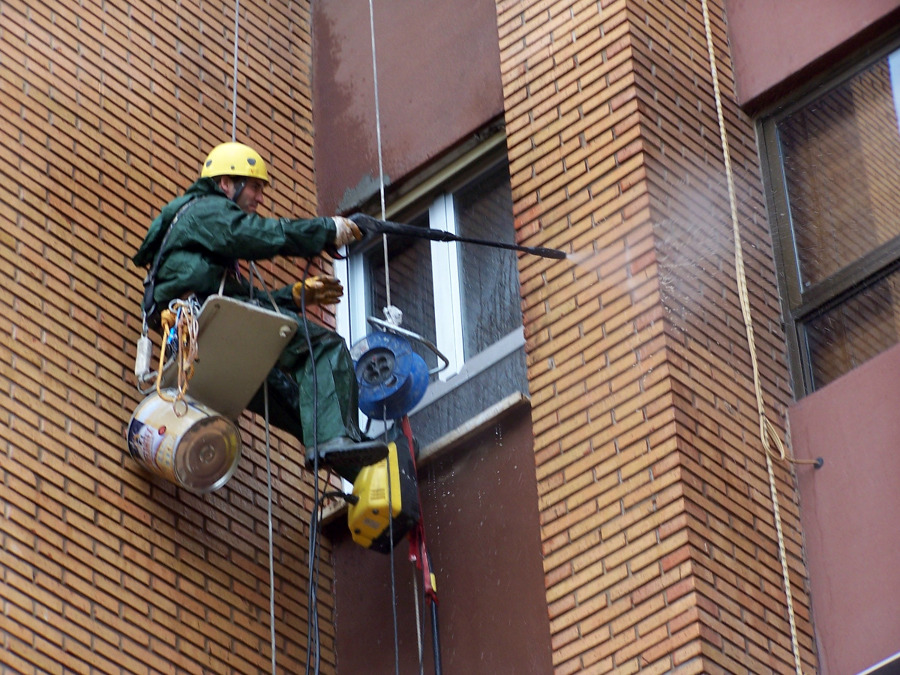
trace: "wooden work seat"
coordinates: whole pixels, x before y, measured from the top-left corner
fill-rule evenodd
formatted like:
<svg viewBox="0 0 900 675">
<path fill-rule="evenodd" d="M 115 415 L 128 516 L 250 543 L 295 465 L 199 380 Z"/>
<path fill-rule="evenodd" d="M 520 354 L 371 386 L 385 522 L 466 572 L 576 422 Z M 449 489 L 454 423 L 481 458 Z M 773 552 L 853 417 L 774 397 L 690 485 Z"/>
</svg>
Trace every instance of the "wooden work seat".
<svg viewBox="0 0 900 675">
<path fill-rule="evenodd" d="M 285 314 L 220 295 L 213 295 L 205 301 L 198 315 L 197 356 L 187 394 L 224 416 L 236 421 L 259 388 L 298 328 L 297 322 L 291 314 Z M 177 383 L 177 366 L 171 360 L 163 370 L 162 387 L 174 387 Z"/>
</svg>

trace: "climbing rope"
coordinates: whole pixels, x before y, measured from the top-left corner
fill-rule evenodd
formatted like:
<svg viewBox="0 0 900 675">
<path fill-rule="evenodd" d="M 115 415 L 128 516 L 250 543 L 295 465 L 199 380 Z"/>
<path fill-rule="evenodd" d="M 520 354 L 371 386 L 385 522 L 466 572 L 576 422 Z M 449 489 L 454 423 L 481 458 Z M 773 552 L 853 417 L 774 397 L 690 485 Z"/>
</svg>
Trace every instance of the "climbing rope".
<svg viewBox="0 0 900 675">
<path fill-rule="evenodd" d="M 270 444 L 270 427 L 267 382 L 263 384 L 264 403 L 265 442 L 267 489 L 267 521 L 268 543 L 269 583 L 269 611 L 271 662 L 271 673 L 275 675 L 277 669 L 275 615 L 274 549 L 273 534 L 271 453 Z M 240 16 L 240 0 L 235 0 L 234 15 L 232 113 L 232 129 L 231 138 L 232 142 L 236 141 L 236 134 L 238 99 L 238 74 L 239 52 Z M 251 275 L 257 272 L 254 266 L 251 262 Z M 272 301 L 273 306 L 278 310 L 277 305 Z M 267 293 L 269 288 L 263 285 Z"/>
<path fill-rule="evenodd" d="M 171 302 L 168 309 L 161 314 L 162 336 L 156 380 L 156 391 L 160 399 L 172 403 L 176 414 L 181 417 L 187 410 L 186 395 L 194 370 L 194 364 L 197 358 L 197 343 L 199 306 L 195 299 L 182 300 L 176 299 Z M 173 395 L 169 395 L 162 387 L 162 378 L 167 354 L 171 354 L 176 364 L 177 377 Z"/>
<path fill-rule="evenodd" d="M 373 0 L 369 0 L 370 35 L 372 60 L 376 137 L 379 179 L 380 212 L 382 221 L 386 219 L 385 185 L 383 163 L 379 94 Z M 399 674 L 399 640 L 396 584 L 393 557 L 393 519 L 389 514 L 390 568 L 390 583 L 392 598 L 393 636 L 395 661 L 395 672 Z M 385 314 L 387 319 L 394 315 L 389 308 L 393 308 L 391 301 L 391 293 L 387 236 L 382 233 L 382 249 L 384 264 L 386 302 Z M 388 488 L 388 504 L 393 507 L 391 492 L 391 486 L 392 482 L 389 477 L 387 482 Z M 386 469 L 390 477 L 390 460 L 388 457 Z M 387 430 L 386 410 L 383 424 Z"/>
<path fill-rule="evenodd" d="M 373 0 L 369 0 L 370 31 L 372 60 L 377 153 L 379 177 L 380 215 L 382 220 L 386 220 L 385 186 L 381 132 L 379 93 L 377 66 L 375 33 Z M 402 321 L 402 312 L 392 305 L 389 265 L 389 255 L 387 235 L 382 233 L 382 250 L 384 265 L 386 307 L 384 309 L 385 318 L 392 324 L 399 326 Z"/>
<path fill-rule="evenodd" d="M 239 53 L 239 14 L 240 4 L 239 0 L 235 0 L 234 23 L 233 63 L 233 80 L 232 103 L 232 131 L 231 138 L 232 142 L 236 141 L 237 108 L 238 102 L 237 86 Z"/>
<path fill-rule="evenodd" d="M 267 489 L 267 523 L 268 545 L 269 588 L 270 633 L 272 674 L 275 675 L 277 667 L 276 660 L 275 598 L 274 591 L 275 584 L 274 575 L 273 524 L 272 473 L 270 428 L 269 421 L 269 407 L 268 382 L 264 380 L 263 387 L 265 430 L 265 446 Z"/>
<path fill-rule="evenodd" d="M 786 596 L 793 654 L 797 675 L 802 675 L 801 661 L 795 617 L 777 488 L 772 461 L 773 451 L 770 441 L 775 444 L 778 460 L 807 464 L 807 460 L 787 460 L 784 446 L 774 425 L 767 417 L 758 365 L 746 277 L 743 259 L 735 188 L 720 90 L 707 0 L 702 0 L 702 10 L 720 135 L 724 158 L 734 240 L 736 273 L 739 299 L 749 347 L 759 422 L 760 439 L 764 448 L 775 522 L 779 553 Z"/>
</svg>

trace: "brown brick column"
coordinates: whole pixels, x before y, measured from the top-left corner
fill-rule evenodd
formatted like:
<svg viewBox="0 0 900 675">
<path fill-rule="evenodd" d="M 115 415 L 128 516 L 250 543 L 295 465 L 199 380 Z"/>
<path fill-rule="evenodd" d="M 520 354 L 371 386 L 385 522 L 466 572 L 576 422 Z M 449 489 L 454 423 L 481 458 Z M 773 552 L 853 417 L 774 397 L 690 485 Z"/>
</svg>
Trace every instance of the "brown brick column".
<svg viewBox="0 0 900 675">
<path fill-rule="evenodd" d="M 192 495 L 147 471 L 127 455 L 124 432 L 139 400 L 133 374 L 143 272 L 129 262 L 159 207 L 195 180 L 207 151 L 231 135 L 234 3 L 83 2 L 10 0 L 0 6 L 0 416 L 0 673 L 253 673 L 271 670 L 265 433 L 260 421 L 247 415 L 241 420 L 244 449 L 237 473 L 225 487 L 207 496 Z M 238 139 L 253 144 L 269 163 L 275 182 L 268 194 L 272 213 L 312 214 L 316 200 L 312 171 L 309 2 L 241 3 Z M 307 544 L 314 491 L 297 442 L 276 432 L 272 444 L 276 648 L 280 672 L 303 672 L 306 660 L 308 601 Z M 324 540 L 319 596 L 323 673 L 335 671 L 331 550 Z M 292 281 L 298 270 L 282 262 L 261 265 L 269 283 Z"/>
<path fill-rule="evenodd" d="M 520 243 L 567 248 L 575 253 L 564 263 L 524 257 L 520 261 L 540 503 L 546 589 L 557 673 L 592 671 L 793 672 L 794 662 L 765 459 L 760 443 L 748 345 L 737 297 L 733 238 L 706 38 L 699 0 L 674 3 L 541 1 L 498 2 L 501 63 L 517 231 Z M 768 227 L 764 212 L 752 123 L 735 107 L 722 7 L 710 6 L 736 186 L 756 339 L 769 416 L 779 424 L 789 396 Z M 816 670 L 797 507 L 790 470 L 778 464 L 776 471 L 804 670 Z"/>
</svg>

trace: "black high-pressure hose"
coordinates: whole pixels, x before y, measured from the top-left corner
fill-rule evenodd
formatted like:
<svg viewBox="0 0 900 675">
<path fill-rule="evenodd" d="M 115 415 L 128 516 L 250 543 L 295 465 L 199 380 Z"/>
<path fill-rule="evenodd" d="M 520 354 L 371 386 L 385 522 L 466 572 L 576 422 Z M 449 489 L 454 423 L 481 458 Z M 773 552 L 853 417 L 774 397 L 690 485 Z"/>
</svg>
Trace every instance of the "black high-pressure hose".
<svg viewBox="0 0 900 675">
<path fill-rule="evenodd" d="M 567 255 L 564 251 L 545 247 L 532 247 L 489 240 L 465 237 L 441 230 L 425 228 L 378 219 L 363 213 L 356 213 L 349 217 L 365 234 L 370 233 L 407 236 L 447 242 L 453 241 L 518 251 L 547 258 L 558 259 L 566 259 Z"/>
<path fill-rule="evenodd" d="M 318 537 L 320 525 L 319 518 L 319 461 L 318 438 L 318 390 L 317 371 L 314 352 L 308 323 L 309 319 L 306 313 L 306 281 L 309 277 L 310 259 L 307 259 L 303 274 L 301 292 L 301 315 L 312 372 L 313 418 L 313 467 L 314 507 L 311 515 L 309 535 L 308 588 L 306 668 L 306 675 L 310 674 L 311 656 L 316 661 L 313 672 L 317 675 L 320 671 L 321 648 L 319 630 L 317 590 L 319 571 L 319 546 Z M 314 654 L 312 648 L 313 642 L 315 646 Z"/>
</svg>

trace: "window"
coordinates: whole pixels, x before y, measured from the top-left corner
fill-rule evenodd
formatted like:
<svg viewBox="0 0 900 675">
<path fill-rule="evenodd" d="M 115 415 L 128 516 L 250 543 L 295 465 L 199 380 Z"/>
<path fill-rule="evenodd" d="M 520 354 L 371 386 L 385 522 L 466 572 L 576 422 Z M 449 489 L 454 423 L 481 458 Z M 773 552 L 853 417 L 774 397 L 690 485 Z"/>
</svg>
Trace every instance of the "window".
<svg viewBox="0 0 900 675">
<path fill-rule="evenodd" d="M 383 309 L 389 302 L 403 312 L 402 328 L 417 334 L 433 344 L 449 363 L 445 369 L 434 374 L 425 398 L 410 415 L 414 431 L 422 444 L 434 441 L 511 394 L 528 392 L 516 252 L 466 243 L 431 241 L 424 238 L 388 236 L 386 242 L 379 236 L 353 247 L 344 270 L 338 267 L 337 274 L 344 277 L 349 302 L 339 304 L 338 329 L 351 345 L 375 329 L 366 318 L 385 319 Z M 515 243 L 508 166 L 504 156 L 495 152 L 479 153 L 479 162 L 450 175 L 416 199 L 406 199 L 407 206 L 388 212 L 388 219 L 420 227 L 446 231 L 463 237 Z M 423 356 L 429 368 L 436 370 L 442 362 L 427 348 L 411 340 L 413 349 Z M 389 276 L 385 277 L 385 246 Z"/>
<path fill-rule="evenodd" d="M 770 197 L 776 255 L 795 394 L 798 398 L 825 385 L 900 341 L 900 112 L 900 51 L 895 43 L 893 50 L 886 50 L 830 83 L 823 94 L 821 89 L 761 122 L 761 145 Z"/>
</svg>

